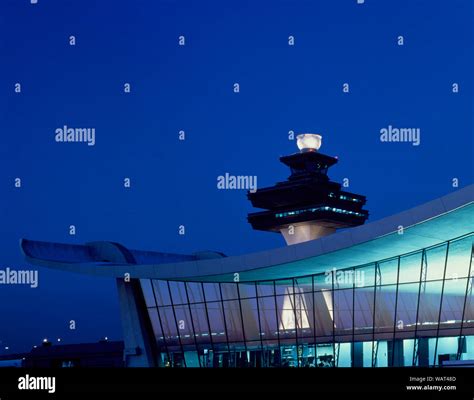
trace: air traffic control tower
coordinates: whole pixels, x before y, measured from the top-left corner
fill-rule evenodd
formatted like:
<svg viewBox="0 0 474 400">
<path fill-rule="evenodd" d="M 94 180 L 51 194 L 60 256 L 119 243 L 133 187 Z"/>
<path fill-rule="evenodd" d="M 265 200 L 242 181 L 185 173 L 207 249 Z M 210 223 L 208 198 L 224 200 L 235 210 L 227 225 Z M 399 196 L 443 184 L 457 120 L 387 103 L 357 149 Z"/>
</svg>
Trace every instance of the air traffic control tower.
<svg viewBox="0 0 474 400">
<path fill-rule="evenodd" d="M 254 229 L 267 231 L 280 232 L 284 237 L 288 245 L 304 242 L 334 233 L 337 229 L 363 225 L 368 217 L 368 211 L 362 209 L 366 201 L 365 196 L 348 192 L 341 190 L 341 184 L 331 181 L 327 175 L 328 169 L 338 162 L 338 158 L 319 153 L 322 137 L 317 134 L 299 134 L 297 138 L 297 146 L 301 152 L 281 157 L 280 161 L 290 168 L 291 174 L 287 180 L 270 187 L 259 189 L 255 192 L 248 192 L 248 197 L 254 207 L 267 210 L 248 214 L 248 220 Z"/>
</svg>

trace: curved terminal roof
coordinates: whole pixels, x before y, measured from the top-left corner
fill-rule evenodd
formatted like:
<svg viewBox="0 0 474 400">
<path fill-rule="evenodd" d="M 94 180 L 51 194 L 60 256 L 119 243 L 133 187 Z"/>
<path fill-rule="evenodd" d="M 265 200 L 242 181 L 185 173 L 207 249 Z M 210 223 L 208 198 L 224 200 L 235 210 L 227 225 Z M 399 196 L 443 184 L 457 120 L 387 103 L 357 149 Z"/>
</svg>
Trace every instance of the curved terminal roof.
<svg viewBox="0 0 474 400">
<path fill-rule="evenodd" d="M 235 273 L 239 273 L 239 282 L 295 277 L 323 272 L 333 268 L 346 268 L 365 264 L 393 257 L 435 245 L 474 232 L 474 184 L 435 200 L 380 220 L 312 241 L 261 252 L 229 257 L 225 257 L 220 253 L 206 252 L 193 255 L 186 255 L 130 250 L 116 243 L 104 242 L 96 242 L 83 245 L 74 245 L 34 241 L 25 239 L 21 239 L 21 247 L 27 261 L 36 265 L 62 270 L 99 276 L 122 277 L 128 272 L 132 278 L 145 278 L 179 280 L 233 282 Z M 402 234 L 397 233 L 401 225 L 404 229 Z"/>
</svg>

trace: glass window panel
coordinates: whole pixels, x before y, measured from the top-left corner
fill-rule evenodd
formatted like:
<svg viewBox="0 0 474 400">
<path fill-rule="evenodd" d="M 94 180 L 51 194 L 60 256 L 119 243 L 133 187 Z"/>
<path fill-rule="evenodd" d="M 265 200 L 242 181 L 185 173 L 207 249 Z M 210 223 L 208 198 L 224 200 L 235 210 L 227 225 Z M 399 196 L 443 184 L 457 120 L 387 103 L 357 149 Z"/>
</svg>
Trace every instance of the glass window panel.
<svg viewBox="0 0 474 400">
<path fill-rule="evenodd" d="M 149 308 L 148 311 L 153 330 L 156 339 L 159 345 L 163 345 L 164 343 L 163 337 L 163 333 L 160 325 L 158 313 L 156 308 Z"/>
<path fill-rule="evenodd" d="M 449 246 L 448 261 L 447 269 L 446 274 L 446 278 L 450 279 L 452 278 L 457 279 L 455 278 L 467 277 L 471 258 L 471 254 L 473 241 L 473 237 L 470 236 L 463 239 L 451 242 Z"/>
<path fill-rule="evenodd" d="M 295 334 L 295 313 L 293 303 L 293 294 L 289 293 L 285 295 L 277 296 L 277 308 L 279 321 L 279 325 L 280 335 L 284 335 Z"/>
<path fill-rule="evenodd" d="M 464 299 L 467 280 L 465 279 L 453 279 L 445 281 L 443 301 L 441 309 L 440 329 L 449 330 L 449 335 L 455 335 L 459 334 L 464 305 Z M 473 307 L 467 302 L 465 311 L 469 314 L 469 309 Z"/>
<path fill-rule="evenodd" d="M 427 250 L 426 252 L 427 270 L 426 272 L 427 280 L 438 280 L 443 279 L 445 264 L 446 249 L 447 245 L 446 244 Z"/>
<path fill-rule="evenodd" d="M 238 283 L 239 287 L 240 295 L 241 298 L 252 298 L 256 297 L 256 293 L 255 284 L 254 282 L 251 282 L 247 283 Z"/>
<path fill-rule="evenodd" d="M 351 343 L 340 343 L 338 359 L 338 367 L 351 367 L 352 365 L 352 350 Z"/>
<path fill-rule="evenodd" d="M 474 328 L 474 290 L 471 290 L 467 292 L 466 300 L 463 300 L 465 303 L 463 307 L 464 309 L 464 328 Z M 474 285 L 474 278 L 470 278 L 470 287 L 472 288 Z M 462 284 L 466 285 L 468 279 L 462 279 L 463 283 Z M 473 350 L 474 352 L 474 347 Z"/>
<path fill-rule="evenodd" d="M 374 286 L 375 282 L 375 264 L 370 264 L 370 265 L 355 269 L 354 274 L 354 281 L 356 288 Z"/>
<path fill-rule="evenodd" d="M 396 284 L 397 282 L 398 259 L 398 258 L 390 260 L 380 263 L 379 265 L 381 277 L 381 284 L 383 285 L 387 285 Z"/>
<path fill-rule="evenodd" d="M 462 359 L 465 360 L 470 360 L 474 359 L 474 336 L 466 336 L 465 339 L 465 346 L 464 350 L 465 350 L 462 355 Z"/>
<path fill-rule="evenodd" d="M 396 285 L 388 285 L 386 286 L 382 286 L 377 288 L 376 300 L 375 305 L 376 309 L 375 318 L 375 331 L 379 333 L 386 332 L 393 332 L 394 326 L 395 311 L 396 295 Z"/>
<path fill-rule="evenodd" d="M 182 344 L 185 345 L 194 344 L 194 339 L 193 334 L 191 317 L 190 316 L 188 306 L 175 306 L 174 309 L 175 309 L 176 319 L 178 324 L 179 334 L 180 335 Z"/>
<path fill-rule="evenodd" d="M 222 283 L 221 286 L 223 300 L 237 300 L 238 298 L 237 283 Z"/>
<path fill-rule="evenodd" d="M 295 278 L 295 288 L 299 289 L 302 292 L 311 292 L 312 290 L 312 276 L 308 276 L 308 277 Z"/>
<path fill-rule="evenodd" d="M 388 345 L 387 341 L 379 341 L 378 344 L 377 350 L 376 367 L 388 367 Z"/>
<path fill-rule="evenodd" d="M 220 301 L 219 284 L 217 283 L 205 283 L 203 284 L 204 288 L 204 292 L 205 298 L 207 302 L 216 301 Z"/>
<path fill-rule="evenodd" d="M 299 355 L 300 367 L 315 367 L 315 350 L 313 345 L 301 344 L 299 346 Z"/>
<path fill-rule="evenodd" d="M 299 334 L 302 337 L 312 337 L 314 336 L 311 323 L 313 319 L 312 306 L 312 293 L 304 293 L 297 290 L 294 294 L 292 290 L 294 288 L 287 287 L 287 293 L 283 295 L 277 296 L 278 326 L 282 338 L 294 337 L 296 334 L 296 328 L 298 328 Z"/>
<path fill-rule="evenodd" d="M 349 269 L 333 270 L 334 277 L 335 281 L 335 286 L 334 284 L 335 289 L 344 289 L 353 288 L 354 284 L 358 287 L 364 286 L 365 282 L 364 283 L 365 273 L 366 273 L 364 268 L 360 269 L 355 269 L 351 268 Z M 328 282 L 329 281 L 330 277 L 328 277 Z"/>
<path fill-rule="evenodd" d="M 286 295 L 276 296 L 277 303 L 278 319 L 278 324 L 280 339 L 281 343 L 292 343 L 295 339 L 296 334 L 295 319 L 294 302 L 292 293 L 287 293 Z"/>
<path fill-rule="evenodd" d="M 363 359 L 363 367 L 371 367 L 372 365 L 373 351 L 373 347 L 374 345 L 372 341 L 366 341 L 362 343 Z"/>
<path fill-rule="evenodd" d="M 293 287 L 293 280 L 276 280 L 275 283 L 275 287 L 276 295 L 283 295 L 288 293 L 292 293 Z"/>
<path fill-rule="evenodd" d="M 177 335 L 178 335 L 172 307 L 170 306 L 164 306 L 160 308 L 159 312 L 161 316 L 164 334 L 168 343 L 168 338 L 172 339 L 171 343 L 175 343 L 174 340 L 177 339 Z"/>
<path fill-rule="evenodd" d="M 153 283 L 153 287 L 158 305 L 159 306 L 169 305 L 171 304 L 171 300 L 169 294 L 167 283 L 166 281 L 158 280 L 153 280 L 152 283 Z"/>
<path fill-rule="evenodd" d="M 209 343 L 209 328 L 207 318 L 205 304 L 201 303 L 199 304 L 192 304 L 190 305 L 196 336 L 198 343 L 203 343 L 201 342 Z"/>
<path fill-rule="evenodd" d="M 186 283 L 188 291 L 189 299 L 191 303 L 199 303 L 204 301 L 202 290 L 202 286 L 201 283 L 193 282 L 188 282 Z"/>
<path fill-rule="evenodd" d="M 334 346 L 331 344 L 320 344 L 316 346 L 316 365 L 321 368 L 332 367 L 334 366 L 335 359 L 334 358 Z"/>
<path fill-rule="evenodd" d="M 298 332 L 298 338 L 300 342 L 305 338 L 309 338 L 313 339 L 314 335 L 313 328 L 313 321 L 312 298 L 312 293 L 296 292 L 294 298 L 295 296 L 296 317 Z"/>
<path fill-rule="evenodd" d="M 267 281 L 263 282 L 258 282 L 257 285 L 257 293 L 259 297 L 266 296 L 273 296 L 274 294 L 273 285 L 273 281 Z"/>
<path fill-rule="evenodd" d="M 143 294 L 145 301 L 147 307 L 155 307 L 156 305 L 150 279 L 140 279 L 140 282 Z"/>
<path fill-rule="evenodd" d="M 313 276 L 314 282 L 314 288 L 315 290 L 319 290 L 332 289 L 332 273 L 329 273 L 325 274 L 321 274 L 315 275 Z"/>
<path fill-rule="evenodd" d="M 225 328 L 224 317 L 222 310 L 222 306 L 220 302 L 213 302 L 207 304 L 207 309 L 209 317 L 209 322 L 211 329 L 212 338 L 214 343 L 226 343 L 227 341 L 225 332 L 226 332 Z"/>
<path fill-rule="evenodd" d="M 435 330 L 434 334 L 436 334 L 436 329 L 437 329 L 440 306 L 442 285 L 442 281 L 435 281 L 422 284 L 420 295 L 418 318 L 418 324 L 419 322 L 418 331 L 420 332 L 424 330 Z"/>
<path fill-rule="evenodd" d="M 242 328 L 242 323 L 239 304 L 238 300 L 230 300 L 224 302 L 224 309 L 229 339 L 230 342 L 243 341 L 245 340 L 243 335 Z"/>
<path fill-rule="evenodd" d="M 298 357 L 296 345 L 290 345 L 282 345 L 281 348 L 281 359 L 282 367 L 297 367 L 298 365 Z"/>
<path fill-rule="evenodd" d="M 247 341 L 254 341 L 260 340 L 259 328 L 259 324 L 256 299 L 242 299 L 241 302 L 243 319 L 244 321 L 245 337 Z"/>
<path fill-rule="evenodd" d="M 316 291 L 314 294 L 314 306 L 313 310 L 315 315 L 315 324 L 316 336 L 319 337 L 331 336 L 333 333 L 333 318 L 332 295 L 332 291 L 328 290 L 322 291 Z"/>
<path fill-rule="evenodd" d="M 334 315 L 336 331 L 336 334 L 340 335 L 347 334 L 352 334 L 353 293 L 353 289 L 344 289 L 342 290 L 336 290 L 334 294 Z"/>
<path fill-rule="evenodd" d="M 399 285 L 397 308 L 397 326 L 396 333 L 397 335 L 415 329 L 416 317 L 418 299 L 419 283 L 412 283 L 410 284 L 403 284 Z"/>
<path fill-rule="evenodd" d="M 413 358 L 414 348 L 415 344 L 413 339 L 406 339 L 404 340 L 403 341 L 403 352 L 404 366 L 413 366 Z"/>
<path fill-rule="evenodd" d="M 187 368 L 193 368 L 200 367 L 200 363 L 199 356 L 197 352 L 198 351 L 186 351 L 184 354 L 186 365 Z"/>
<path fill-rule="evenodd" d="M 260 320 L 261 328 L 263 333 L 262 338 L 269 340 L 273 339 L 277 339 L 278 335 L 277 332 L 278 328 L 276 319 L 275 304 L 274 297 L 264 297 L 258 299 L 259 306 L 260 310 Z"/>
<path fill-rule="evenodd" d="M 457 355 L 458 347 L 458 343 L 459 337 L 443 337 L 438 339 L 437 347 L 437 351 L 435 363 L 439 365 L 439 360 L 446 360 L 455 359 Z M 431 354 L 430 352 L 430 361 L 429 359 L 430 364 L 433 364 L 433 359 L 432 355 L 434 355 L 434 348 Z M 435 339 L 431 340 L 435 342 Z"/>
<path fill-rule="evenodd" d="M 170 289 L 172 298 L 172 301 L 174 305 L 185 304 L 187 304 L 187 300 L 184 282 L 169 281 L 169 285 Z"/>
<path fill-rule="evenodd" d="M 359 335 L 372 335 L 373 325 L 373 312 L 374 292 L 374 288 L 357 288 L 355 291 L 355 296 L 354 301 L 355 305 L 354 314 L 354 323 L 355 329 Z M 361 336 L 356 340 L 363 340 L 366 338 Z"/>
<path fill-rule="evenodd" d="M 420 278 L 422 253 L 421 251 L 412 255 L 406 256 L 401 257 L 400 262 L 400 270 L 399 283 L 406 283 L 419 282 Z"/>
</svg>

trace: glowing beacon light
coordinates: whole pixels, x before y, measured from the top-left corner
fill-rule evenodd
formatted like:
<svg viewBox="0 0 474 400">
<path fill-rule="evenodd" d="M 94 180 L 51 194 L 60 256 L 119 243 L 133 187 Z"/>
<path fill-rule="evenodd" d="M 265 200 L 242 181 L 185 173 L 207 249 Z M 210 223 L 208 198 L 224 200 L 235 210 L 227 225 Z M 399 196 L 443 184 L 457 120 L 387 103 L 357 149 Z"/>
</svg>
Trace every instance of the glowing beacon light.
<svg viewBox="0 0 474 400">
<path fill-rule="evenodd" d="M 317 151 L 320 149 L 322 142 L 322 136 L 318 134 L 307 133 L 305 134 L 301 134 L 297 135 L 297 145 L 301 153 L 302 152 L 313 151 Z"/>
</svg>

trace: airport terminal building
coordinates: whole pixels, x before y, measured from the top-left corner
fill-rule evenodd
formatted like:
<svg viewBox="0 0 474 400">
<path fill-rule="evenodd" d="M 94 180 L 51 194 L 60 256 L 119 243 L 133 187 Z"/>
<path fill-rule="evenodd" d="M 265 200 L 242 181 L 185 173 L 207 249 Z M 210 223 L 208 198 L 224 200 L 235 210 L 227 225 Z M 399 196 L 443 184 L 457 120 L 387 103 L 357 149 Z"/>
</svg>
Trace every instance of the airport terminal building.
<svg viewBox="0 0 474 400">
<path fill-rule="evenodd" d="M 291 168 L 292 174 L 287 181 L 248 195 L 253 204 L 267 211 L 250 214 L 249 221 L 254 228 L 284 233 L 289 246 L 268 251 L 228 257 L 214 251 L 186 255 L 134 250 L 113 242 L 95 242 L 79 245 L 43 242 L 23 239 L 20 244 L 27 261 L 39 266 L 116 279 L 124 333 L 124 358 L 126 366 L 175 367 L 367 367 L 474 365 L 474 303 L 473 299 L 474 185 L 384 219 L 364 224 L 369 214 L 363 208 L 365 196 L 341 191 L 341 187 L 325 177 L 332 160 L 318 152 L 319 146 L 315 145 L 309 152 L 303 145 L 302 153 L 281 158 Z M 299 199 L 290 201 L 290 194 Z"/>
</svg>

